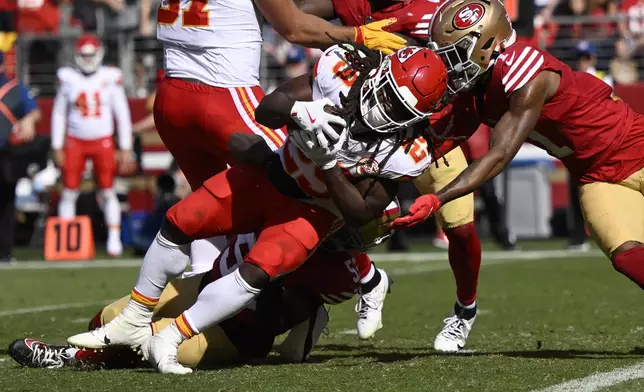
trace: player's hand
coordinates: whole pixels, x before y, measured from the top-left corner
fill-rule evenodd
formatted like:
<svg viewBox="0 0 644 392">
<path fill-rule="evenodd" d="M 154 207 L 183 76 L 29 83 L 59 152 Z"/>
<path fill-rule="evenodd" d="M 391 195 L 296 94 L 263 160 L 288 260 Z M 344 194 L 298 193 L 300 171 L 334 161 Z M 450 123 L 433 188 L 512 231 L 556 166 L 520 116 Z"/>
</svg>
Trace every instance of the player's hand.
<svg viewBox="0 0 644 392">
<path fill-rule="evenodd" d="M 31 141 L 35 138 L 36 132 L 32 122 L 26 121 L 15 125 L 10 136 L 10 144 L 20 144 L 25 143 Z"/>
<path fill-rule="evenodd" d="M 324 98 L 319 100 L 306 102 L 297 100 L 291 109 L 291 116 L 295 122 L 302 130 L 317 134 L 322 133 L 326 136 L 328 140 L 335 141 L 339 140 L 340 136 L 333 128 L 332 124 L 345 128 L 346 124 L 345 120 L 331 112 L 334 107 L 333 103 L 329 98 Z"/>
<path fill-rule="evenodd" d="M 134 172 L 136 167 L 136 163 L 134 160 L 132 151 L 128 150 L 123 150 L 117 152 L 116 158 L 119 170 L 120 173 L 125 174 L 130 174 Z"/>
<path fill-rule="evenodd" d="M 364 25 L 355 28 L 355 35 L 354 40 L 356 43 L 364 45 L 369 48 L 379 50 L 385 54 L 390 54 L 403 47 L 407 46 L 407 41 L 403 38 L 392 33 L 382 30 L 386 27 L 390 26 L 396 22 L 396 18 L 389 18 Z"/>
<path fill-rule="evenodd" d="M 54 150 L 52 153 L 54 162 L 56 166 L 60 168 L 64 167 L 65 158 L 65 154 L 63 150 L 59 150 Z"/>
<path fill-rule="evenodd" d="M 441 207 L 441 203 L 438 197 L 432 193 L 428 195 L 424 195 L 417 198 L 409 209 L 410 215 L 400 217 L 394 220 L 392 224 L 392 228 L 397 229 L 401 229 L 411 227 L 423 222 Z"/>
<path fill-rule="evenodd" d="M 290 141 L 296 145 L 307 157 L 317 165 L 324 170 L 329 170 L 336 166 L 337 162 L 336 156 L 344 141 L 347 136 L 346 130 L 340 134 L 338 140 L 331 145 L 321 132 L 317 134 L 303 130 L 295 130 L 290 132 L 289 137 Z"/>
</svg>

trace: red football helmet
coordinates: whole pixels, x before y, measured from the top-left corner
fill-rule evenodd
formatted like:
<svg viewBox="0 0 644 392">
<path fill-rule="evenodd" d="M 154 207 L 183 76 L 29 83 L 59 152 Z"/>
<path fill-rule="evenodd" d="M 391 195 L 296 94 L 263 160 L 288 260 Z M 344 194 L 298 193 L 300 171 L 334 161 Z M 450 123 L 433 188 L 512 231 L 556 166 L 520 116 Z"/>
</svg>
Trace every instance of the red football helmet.
<svg viewBox="0 0 644 392">
<path fill-rule="evenodd" d="M 100 40 L 96 36 L 89 34 L 84 34 L 75 42 L 75 53 L 74 58 L 77 66 L 83 73 L 90 74 L 96 72 L 102 63 L 104 55 L 104 49 Z"/>
<path fill-rule="evenodd" d="M 366 125 L 378 132 L 390 132 L 413 124 L 426 118 L 438 109 L 443 100 L 447 89 L 447 70 L 445 65 L 438 55 L 428 48 L 411 46 L 401 49 L 385 58 L 379 67 L 375 69 L 362 86 L 360 101 L 362 118 Z"/>
</svg>

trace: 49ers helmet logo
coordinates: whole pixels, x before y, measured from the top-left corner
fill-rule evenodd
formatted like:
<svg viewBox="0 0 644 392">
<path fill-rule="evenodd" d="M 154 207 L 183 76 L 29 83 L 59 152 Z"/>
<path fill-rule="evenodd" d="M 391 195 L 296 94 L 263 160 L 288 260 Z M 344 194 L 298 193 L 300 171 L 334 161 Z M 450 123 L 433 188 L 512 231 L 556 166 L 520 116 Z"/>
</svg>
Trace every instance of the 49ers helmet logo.
<svg viewBox="0 0 644 392">
<path fill-rule="evenodd" d="M 469 4 L 465 6 L 458 10 L 453 19 L 453 25 L 456 29 L 463 30 L 471 27 L 481 20 L 485 12 L 485 8 L 479 4 L 475 3 L 473 4 Z"/>
</svg>

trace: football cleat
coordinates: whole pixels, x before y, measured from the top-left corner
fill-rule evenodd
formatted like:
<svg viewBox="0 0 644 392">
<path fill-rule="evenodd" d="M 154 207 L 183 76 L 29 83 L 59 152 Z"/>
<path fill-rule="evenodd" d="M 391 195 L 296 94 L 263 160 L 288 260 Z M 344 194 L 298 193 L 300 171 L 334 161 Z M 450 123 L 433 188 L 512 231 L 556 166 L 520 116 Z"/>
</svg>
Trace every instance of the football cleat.
<svg viewBox="0 0 644 392">
<path fill-rule="evenodd" d="M 108 255 L 111 257 L 117 258 L 122 256 L 123 250 L 123 246 L 121 241 L 119 237 L 117 236 L 109 236 L 106 246 Z"/>
<path fill-rule="evenodd" d="M 148 324 L 144 326 L 134 325 L 126 321 L 121 314 L 107 324 L 91 331 L 75 335 L 67 339 L 68 344 L 77 347 L 96 349 L 101 349 L 113 345 L 129 346 L 132 348 L 138 348 L 152 336 L 152 327 Z"/>
<path fill-rule="evenodd" d="M 449 247 L 449 241 L 445 233 L 442 232 L 438 234 L 432 239 L 432 244 L 436 247 L 440 249 L 448 249 Z"/>
<path fill-rule="evenodd" d="M 377 331 L 383 327 L 382 318 L 382 310 L 384 305 L 384 301 L 387 295 L 391 291 L 390 287 L 394 283 L 384 270 L 378 269 L 381 275 L 381 279 L 379 283 L 374 289 L 367 293 L 361 295 L 356 306 L 356 310 L 359 316 L 357 325 L 358 337 L 361 339 L 370 339 Z"/>
<path fill-rule="evenodd" d="M 443 328 L 436 337 L 434 343 L 434 349 L 441 352 L 455 353 L 464 348 L 469 334 L 474 324 L 477 315 L 475 315 L 468 319 L 462 317 L 462 315 L 456 314 L 443 320 L 445 324 Z"/>
<path fill-rule="evenodd" d="M 79 350 L 68 346 L 58 345 L 50 345 L 31 339 L 17 339 L 10 344 L 8 349 L 10 357 L 23 366 L 37 368 L 45 368 L 49 369 L 60 368 L 64 366 L 73 364 L 75 361 L 75 355 Z"/>
<path fill-rule="evenodd" d="M 158 334 L 151 337 L 141 348 L 142 353 L 144 358 L 154 366 L 160 373 L 167 374 L 187 374 L 192 373 L 192 369 L 179 364 L 177 357 L 178 345 L 161 335 Z"/>
</svg>

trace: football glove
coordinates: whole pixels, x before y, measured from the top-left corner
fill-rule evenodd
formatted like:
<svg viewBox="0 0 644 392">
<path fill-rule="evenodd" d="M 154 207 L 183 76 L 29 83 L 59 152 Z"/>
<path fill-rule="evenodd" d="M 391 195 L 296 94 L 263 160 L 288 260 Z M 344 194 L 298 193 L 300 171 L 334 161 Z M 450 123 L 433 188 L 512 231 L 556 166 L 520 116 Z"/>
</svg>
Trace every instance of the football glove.
<svg viewBox="0 0 644 392">
<path fill-rule="evenodd" d="M 291 109 L 291 117 L 299 127 L 303 130 L 315 133 L 324 133 L 330 140 L 335 141 L 339 140 L 340 136 L 333 128 L 332 123 L 345 129 L 346 125 L 345 120 L 340 117 L 325 110 L 326 106 L 334 107 L 333 103 L 328 97 L 314 101 L 305 102 L 301 101 L 296 101 Z"/>
<path fill-rule="evenodd" d="M 378 50 L 388 55 L 393 53 L 397 50 L 407 46 L 407 41 L 403 38 L 392 33 L 384 31 L 383 28 L 390 26 L 396 22 L 396 18 L 390 18 L 370 23 L 366 25 L 355 27 L 355 31 L 354 42 L 364 45 L 369 48 Z"/>
<path fill-rule="evenodd" d="M 337 165 L 336 155 L 344 142 L 346 137 L 346 132 L 341 133 L 338 140 L 331 145 L 322 132 L 315 133 L 310 131 L 297 129 L 290 132 L 289 137 L 290 141 L 296 145 L 303 153 L 306 156 L 318 166 L 324 170 L 331 169 Z"/>
<path fill-rule="evenodd" d="M 417 198 L 409 209 L 410 215 L 400 217 L 394 220 L 392 224 L 392 228 L 397 229 L 402 229 L 414 226 L 424 221 L 428 218 L 441 207 L 441 203 L 438 197 L 432 193 L 428 195 L 424 195 Z"/>
</svg>

